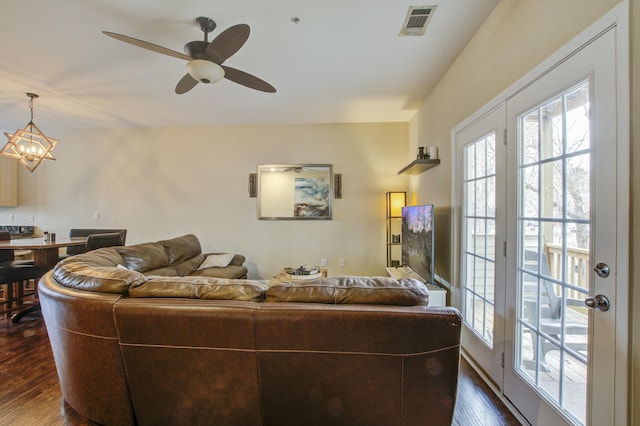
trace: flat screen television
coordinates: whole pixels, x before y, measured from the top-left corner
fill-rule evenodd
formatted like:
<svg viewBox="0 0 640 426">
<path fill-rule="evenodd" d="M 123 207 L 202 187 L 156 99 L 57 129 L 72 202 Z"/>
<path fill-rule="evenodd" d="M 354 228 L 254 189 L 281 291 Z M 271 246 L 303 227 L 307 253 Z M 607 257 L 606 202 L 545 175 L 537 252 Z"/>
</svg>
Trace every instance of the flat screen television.
<svg viewBox="0 0 640 426">
<path fill-rule="evenodd" d="M 408 206 L 402 208 L 402 260 L 403 264 L 409 267 L 416 273 L 423 278 L 426 283 L 434 284 L 434 205 L 419 205 L 417 206 Z"/>
</svg>

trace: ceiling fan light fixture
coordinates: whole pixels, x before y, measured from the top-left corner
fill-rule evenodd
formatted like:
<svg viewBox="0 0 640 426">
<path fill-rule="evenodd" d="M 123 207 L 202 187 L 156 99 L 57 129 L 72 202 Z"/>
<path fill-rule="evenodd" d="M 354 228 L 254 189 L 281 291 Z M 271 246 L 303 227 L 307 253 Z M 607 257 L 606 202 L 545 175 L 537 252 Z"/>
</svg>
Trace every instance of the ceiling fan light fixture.
<svg viewBox="0 0 640 426">
<path fill-rule="evenodd" d="M 155 44 L 128 36 L 107 31 L 103 31 L 104 34 L 117 40 L 158 53 L 187 61 L 187 71 L 178 82 L 175 87 L 175 94 L 183 94 L 191 90 L 200 82 L 207 84 L 215 83 L 224 78 L 234 83 L 256 90 L 268 93 L 275 93 L 276 89 L 264 80 L 241 70 L 227 66 L 221 66 L 225 61 L 238 52 L 248 39 L 250 32 L 250 27 L 246 24 L 237 24 L 226 29 L 216 36 L 212 41 L 208 43 L 208 34 L 215 29 L 215 22 L 209 18 L 199 17 L 195 22 L 204 33 L 204 40 L 188 42 L 184 47 L 185 53 L 181 53 Z"/>
<path fill-rule="evenodd" d="M 188 72 L 193 78 L 202 83 L 209 84 L 217 83 L 225 77 L 225 71 L 221 66 L 211 61 L 202 59 L 195 59 L 187 62 L 187 68 Z"/>
</svg>

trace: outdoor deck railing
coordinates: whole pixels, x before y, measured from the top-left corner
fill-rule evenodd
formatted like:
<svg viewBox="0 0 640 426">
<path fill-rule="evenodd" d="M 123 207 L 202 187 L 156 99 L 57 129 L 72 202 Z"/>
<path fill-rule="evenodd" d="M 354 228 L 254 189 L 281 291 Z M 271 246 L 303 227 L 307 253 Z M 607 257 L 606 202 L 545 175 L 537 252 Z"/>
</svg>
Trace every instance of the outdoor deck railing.
<svg viewBox="0 0 640 426">
<path fill-rule="evenodd" d="M 572 285 L 583 289 L 588 293 L 589 285 L 589 250 L 572 247 L 567 247 L 566 254 L 566 282 Z M 549 261 L 550 275 L 558 279 L 562 278 L 562 246 L 557 244 L 549 243 L 545 243 L 545 252 Z M 586 297 L 584 292 L 568 288 L 566 297 L 571 298 L 583 299 Z"/>
</svg>

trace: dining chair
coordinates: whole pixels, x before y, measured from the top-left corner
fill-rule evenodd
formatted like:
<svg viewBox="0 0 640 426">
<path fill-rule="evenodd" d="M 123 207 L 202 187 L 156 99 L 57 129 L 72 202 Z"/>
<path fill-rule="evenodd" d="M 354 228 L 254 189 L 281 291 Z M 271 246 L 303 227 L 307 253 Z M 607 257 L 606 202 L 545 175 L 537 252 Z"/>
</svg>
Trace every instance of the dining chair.
<svg viewBox="0 0 640 426">
<path fill-rule="evenodd" d="M 122 234 L 119 232 L 112 232 L 108 233 L 92 234 L 88 235 L 87 240 L 85 246 L 85 253 L 100 248 L 116 246 L 122 246 Z"/>
<path fill-rule="evenodd" d="M 114 245 L 125 245 L 126 241 L 127 229 L 109 229 L 87 228 L 72 228 L 69 232 L 69 238 L 78 237 L 88 237 L 93 234 L 118 233 L 120 237 L 119 243 Z M 73 255 L 79 254 L 87 251 L 87 245 L 83 246 L 73 246 L 67 247 L 66 251 L 66 255 L 61 256 L 61 258 L 67 257 Z"/>
<path fill-rule="evenodd" d="M 42 268 L 34 266 L 32 261 L 26 260 L 15 260 L 14 250 L 9 249 L 0 249 L 0 285 L 2 292 L 0 315 L 8 317 L 13 311 L 22 310 L 26 306 L 25 298 L 32 295 L 37 299 L 37 282 L 46 271 Z M 4 231 L 0 231 L 0 240 L 6 241 L 11 239 L 10 233 Z M 27 285 L 31 285 L 31 291 L 27 290 Z"/>
</svg>

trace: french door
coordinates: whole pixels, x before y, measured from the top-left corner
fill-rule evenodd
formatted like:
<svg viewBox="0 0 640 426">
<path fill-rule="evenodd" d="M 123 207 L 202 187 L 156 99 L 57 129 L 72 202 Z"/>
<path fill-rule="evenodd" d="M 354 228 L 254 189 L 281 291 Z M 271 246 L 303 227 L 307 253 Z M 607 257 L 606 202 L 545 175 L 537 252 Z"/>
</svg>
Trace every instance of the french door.
<svg viewBox="0 0 640 426">
<path fill-rule="evenodd" d="M 461 246 L 460 253 L 462 292 L 460 300 L 464 317 L 464 325 L 461 336 L 462 346 L 482 367 L 485 372 L 498 388 L 502 388 L 502 354 L 504 350 L 505 286 L 505 268 L 502 244 L 506 237 L 504 215 L 506 208 L 504 196 L 497 196 L 505 193 L 505 158 L 506 148 L 503 143 L 505 130 L 505 105 L 500 105 L 457 134 L 456 157 L 458 161 L 459 179 L 458 204 L 462 207 L 460 213 Z"/>
<path fill-rule="evenodd" d="M 509 341 L 505 353 L 506 367 L 503 392 L 532 423 L 539 424 L 614 424 L 613 407 L 615 358 L 612 354 L 616 344 L 615 312 L 617 244 L 616 117 L 615 30 L 611 29 L 591 42 L 555 68 L 507 101 L 508 157 L 507 175 L 511 177 L 507 190 L 507 244 L 515 249 L 507 251 L 507 281 L 516 284 L 507 288 L 507 333 Z M 598 276 L 594 270 L 605 263 L 609 273 Z"/>
<path fill-rule="evenodd" d="M 623 424 L 626 414 L 619 412 L 624 387 L 620 382 L 624 381 L 624 359 L 627 324 L 618 313 L 617 295 L 627 291 L 625 254 L 628 238 L 623 229 L 627 224 L 624 174 L 628 165 L 621 162 L 620 125 L 616 62 L 616 26 L 609 27 L 508 96 L 505 100 L 455 133 L 454 199 L 458 208 L 455 224 L 456 257 L 455 280 L 461 284 L 458 299 L 463 315 L 462 346 L 502 393 L 530 423 L 544 425 Z"/>
</svg>

